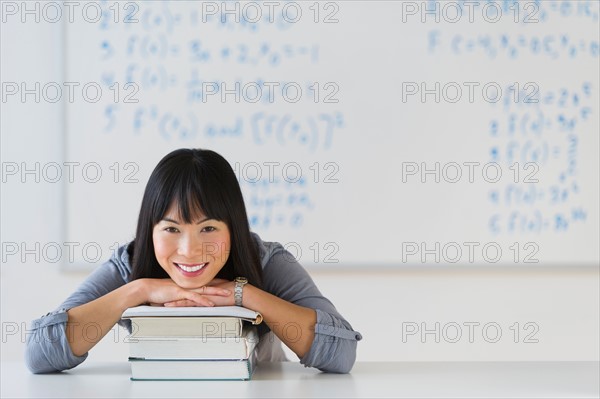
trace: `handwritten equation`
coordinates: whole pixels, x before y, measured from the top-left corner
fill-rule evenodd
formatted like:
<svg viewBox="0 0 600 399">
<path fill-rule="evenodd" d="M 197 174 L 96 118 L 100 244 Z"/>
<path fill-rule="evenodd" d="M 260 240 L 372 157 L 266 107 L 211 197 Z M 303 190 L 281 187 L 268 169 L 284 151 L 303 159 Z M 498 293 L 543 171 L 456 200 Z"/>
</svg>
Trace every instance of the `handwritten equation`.
<svg viewBox="0 0 600 399">
<path fill-rule="evenodd" d="M 502 58 L 512 60 L 519 60 L 523 55 L 538 56 L 544 59 L 555 59 L 564 58 L 575 59 L 579 57 L 588 57 L 594 59 L 600 57 L 600 40 L 592 38 L 573 39 L 568 33 L 559 34 L 533 35 L 529 36 L 525 34 L 510 34 L 506 33 L 497 35 L 481 34 L 471 37 L 460 34 L 448 35 L 439 30 L 432 30 L 429 34 L 429 41 L 428 46 L 429 52 L 434 54 L 442 48 L 442 43 L 447 42 L 452 53 L 456 56 L 471 55 L 477 57 L 485 56 L 491 59 Z"/>
<path fill-rule="evenodd" d="M 134 93 L 138 101 L 125 101 L 103 104 L 101 134 L 114 137 L 126 135 L 154 142 L 175 142 L 191 146 L 208 146 L 225 141 L 244 146 L 289 148 L 311 154 L 334 150 L 337 135 L 343 133 L 348 124 L 341 108 L 322 108 L 319 103 L 336 103 L 339 88 L 331 84 L 303 79 L 266 79 L 272 71 L 286 71 L 293 67 L 317 67 L 321 61 L 319 42 L 309 42 L 297 35 L 285 40 L 277 37 L 278 32 L 292 31 L 296 26 L 294 18 L 300 15 L 313 21 L 335 17 L 337 6 L 317 3 L 306 4 L 300 13 L 294 8 L 301 3 L 283 4 L 232 2 L 170 2 L 118 3 L 101 0 L 102 18 L 96 29 L 99 34 L 94 53 L 101 70 L 99 81 L 107 88 L 122 87 L 124 95 Z M 265 186 L 264 181 L 250 182 L 241 179 L 240 183 L 247 205 L 251 227 L 262 231 L 277 226 L 299 228 L 319 205 L 311 194 L 312 181 L 303 179 L 293 183 L 275 180 Z M 295 93 L 305 110 L 300 114 L 293 108 L 282 110 L 280 104 L 296 104 L 296 97 L 286 102 Z M 226 110 L 217 116 L 215 109 Z M 234 88 L 242 93 L 229 94 Z M 255 101 L 257 89 L 261 96 Z"/>
<path fill-rule="evenodd" d="M 580 171 L 581 135 L 598 134 L 590 131 L 589 125 L 595 113 L 591 105 L 593 89 L 591 82 L 584 82 L 577 87 L 563 87 L 556 90 L 542 91 L 536 95 L 534 100 L 526 103 L 505 104 L 498 110 L 502 116 L 491 120 L 489 124 L 489 136 L 494 144 L 490 147 L 489 160 L 504 165 L 525 164 L 530 163 L 538 169 L 551 170 L 552 174 L 542 181 L 531 181 L 524 183 L 507 184 L 488 193 L 488 200 L 499 210 L 490 217 L 489 228 L 492 233 L 540 233 L 544 231 L 566 232 L 570 227 L 587 221 L 588 212 L 580 203 L 580 193 L 585 189 L 580 182 Z"/>
</svg>

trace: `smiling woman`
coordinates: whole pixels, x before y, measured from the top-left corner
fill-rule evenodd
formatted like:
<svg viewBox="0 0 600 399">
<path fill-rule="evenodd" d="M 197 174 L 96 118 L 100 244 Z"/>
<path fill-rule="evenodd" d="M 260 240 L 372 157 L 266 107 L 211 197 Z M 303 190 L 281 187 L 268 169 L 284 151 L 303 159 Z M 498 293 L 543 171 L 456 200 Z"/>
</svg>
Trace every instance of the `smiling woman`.
<svg viewBox="0 0 600 399">
<path fill-rule="evenodd" d="M 175 283 L 184 288 L 192 288 L 200 286 L 206 286 L 222 269 L 229 257 L 231 244 L 229 229 L 224 222 L 204 217 L 197 223 L 187 224 L 182 222 L 174 215 L 177 211 L 173 209 L 168 212 L 166 217 L 156 224 L 153 231 L 153 242 L 157 261 Z"/>
<path fill-rule="evenodd" d="M 225 159 L 213 151 L 196 149 L 179 149 L 165 156 L 155 168 L 147 184 L 140 211 L 135 239 L 120 248 L 114 256 L 90 275 L 78 289 L 54 311 L 33 322 L 33 333 L 27 336 L 26 363 L 33 373 L 60 371 L 74 367 L 86 359 L 88 351 L 117 323 L 131 330 L 130 322 L 120 319 L 124 309 L 146 303 L 162 306 L 242 306 L 261 312 L 266 324 L 259 328 L 261 339 L 257 350 L 259 360 L 286 360 L 280 345 L 282 341 L 299 357 L 302 364 L 330 372 L 349 372 L 355 362 L 357 341 L 362 338 L 319 291 L 306 271 L 279 243 L 264 242 L 250 230 L 242 194 L 233 170 Z M 85 332 L 90 323 L 102 330 L 92 338 Z M 291 322 L 300 332 L 289 338 L 284 331 Z"/>
</svg>

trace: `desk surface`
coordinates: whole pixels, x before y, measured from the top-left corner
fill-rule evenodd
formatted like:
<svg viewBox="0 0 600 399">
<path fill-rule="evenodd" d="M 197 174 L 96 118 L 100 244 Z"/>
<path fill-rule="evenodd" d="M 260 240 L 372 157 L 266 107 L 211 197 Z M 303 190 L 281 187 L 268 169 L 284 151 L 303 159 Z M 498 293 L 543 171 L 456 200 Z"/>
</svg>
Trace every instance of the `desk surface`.
<svg viewBox="0 0 600 399">
<path fill-rule="evenodd" d="M 600 391 L 600 371 L 598 362 L 363 362 L 357 363 L 351 373 L 346 375 L 325 374 L 293 362 L 277 363 L 260 363 L 251 381 L 130 381 L 130 370 L 128 362 L 94 362 L 88 359 L 85 363 L 69 371 L 44 375 L 33 375 L 20 362 L 1 362 L 1 397 L 57 397 L 64 398 L 79 397 L 168 397 L 172 398 L 187 397 L 347 397 L 459 397 L 580 398 L 598 398 Z"/>
</svg>

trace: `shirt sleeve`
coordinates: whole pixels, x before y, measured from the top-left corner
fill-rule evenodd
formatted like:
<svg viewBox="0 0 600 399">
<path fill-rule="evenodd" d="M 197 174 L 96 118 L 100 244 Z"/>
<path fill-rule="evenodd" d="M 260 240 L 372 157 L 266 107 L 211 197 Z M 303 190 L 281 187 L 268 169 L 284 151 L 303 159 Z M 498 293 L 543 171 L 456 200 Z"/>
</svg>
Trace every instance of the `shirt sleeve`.
<svg viewBox="0 0 600 399">
<path fill-rule="evenodd" d="M 353 366 L 356 358 L 357 341 L 362 339 L 361 334 L 353 330 L 349 322 L 342 317 L 331 302 L 321 294 L 310 276 L 291 254 L 279 244 L 264 268 L 264 289 L 274 295 L 300 306 L 315 309 L 317 316 L 314 339 L 309 351 L 300 359 L 300 363 L 308 367 L 314 367 L 325 372 L 348 373 Z"/>
<path fill-rule="evenodd" d="M 25 358 L 26 365 L 32 373 L 50 373 L 70 369 L 82 363 L 87 357 L 87 353 L 81 356 L 75 356 L 72 351 L 67 339 L 66 332 L 68 316 L 67 311 L 72 308 L 89 302 L 102 296 L 126 283 L 122 272 L 112 258 L 99 267 L 55 310 L 32 322 L 31 330 L 26 339 Z"/>
</svg>

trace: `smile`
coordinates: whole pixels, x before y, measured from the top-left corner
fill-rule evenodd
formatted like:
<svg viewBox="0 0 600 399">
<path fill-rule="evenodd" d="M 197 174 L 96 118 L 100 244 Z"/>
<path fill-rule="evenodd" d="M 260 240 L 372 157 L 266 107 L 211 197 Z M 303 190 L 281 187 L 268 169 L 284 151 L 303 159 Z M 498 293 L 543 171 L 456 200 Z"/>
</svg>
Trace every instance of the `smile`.
<svg viewBox="0 0 600 399">
<path fill-rule="evenodd" d="M 177 267 L 184 275 L 188 276 L 200 274 L 200 272 L 208 265 L 208 261 L 204 263 L 198 264 L 190 264 L 174 263 Z"/>
</svg>

